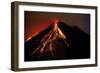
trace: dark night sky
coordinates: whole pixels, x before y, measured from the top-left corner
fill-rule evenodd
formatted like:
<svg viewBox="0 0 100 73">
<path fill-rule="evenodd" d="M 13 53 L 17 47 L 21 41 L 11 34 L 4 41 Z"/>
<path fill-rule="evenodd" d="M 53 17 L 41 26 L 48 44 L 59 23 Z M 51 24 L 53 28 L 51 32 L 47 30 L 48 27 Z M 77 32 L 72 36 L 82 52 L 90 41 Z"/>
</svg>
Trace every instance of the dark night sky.
<svg viewBox="0 0 100 73">
<path fill-rule="evenodd" d="M 27 38 L 33 36 L 34 35 L 38 32 L 39 32 L 47 27 L 51 24 L 56 20 L 62 21 L 63 22 L 69 25 L 70 26 L 77 26 L 78 27 L 85 32 L 89 34 L 90 30 L 90 15 L 88 14 L 73 14 L 69 13 L 71 14 L 63 13 L 52 13 L 48 12 L 50 13 L 46 12 L 38 12 L 26 11 L 24 12 L 25 18 L 25 34 L 24 32 L 25 36 L 25 40 L 29 39 Z"/>
</svg>

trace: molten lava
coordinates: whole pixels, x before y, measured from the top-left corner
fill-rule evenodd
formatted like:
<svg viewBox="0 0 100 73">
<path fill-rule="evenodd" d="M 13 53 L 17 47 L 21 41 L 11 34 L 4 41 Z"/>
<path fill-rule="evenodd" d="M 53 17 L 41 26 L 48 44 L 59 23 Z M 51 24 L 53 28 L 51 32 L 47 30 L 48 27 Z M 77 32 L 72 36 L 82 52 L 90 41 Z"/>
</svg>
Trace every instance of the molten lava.
<svg viewBox="0 0 100 73">
<path fill-rule="evenodd" d="M 54 53 L 56 49 L 56 47 L 55 47 L 57 42 L 58 42 L 59 39 L 63 40 L 64 44 L 66 44 L 66 47 L 70 47 L 68 41 L 67 43 L 65 39 L 67 39 L 63 32 L 62 32 L 58 26 L 58 21 L 55 21 L 53 25 L 53 29 L 51 30 L 50 31 L 47 35 L 45 35 L 43 39 L 39 42 L 43 43 L 37 47 L 31 54 L 31 55 L 36 54 L 38 54 L 37 58 L 38 57 L 39 58 L 46 52 L 50 53 L 51 56 L 55 56 L 55 53 Z"/>
<path fill-rule="evenodd" d="M 32 37 L 28 37 L 26 41 L 29 41 L 31 38 Z"/>
</svg>

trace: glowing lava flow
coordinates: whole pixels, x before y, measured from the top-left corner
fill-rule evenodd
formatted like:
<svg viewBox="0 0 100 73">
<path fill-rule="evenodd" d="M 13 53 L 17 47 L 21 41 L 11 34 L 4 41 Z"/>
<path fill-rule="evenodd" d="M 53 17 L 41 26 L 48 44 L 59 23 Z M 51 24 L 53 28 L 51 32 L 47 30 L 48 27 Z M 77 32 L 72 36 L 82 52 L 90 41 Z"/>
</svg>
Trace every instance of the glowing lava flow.
<svg viewBox="0 0 100 73">
<path fill-rule="evenodd" d="M 50 53 L 51 56 L 55 56 L 55 52 L 54 54 L 56 47 L 55 49 L 56 44 L 55 46 L 55 41 L 59 39 L 62 39 L 66 45 L 66 47 L 70 47 L 69 46 L 68 42 L 65 41 L 65 39 L 67 39 L 65 35 L 63 33 L 58 26 L 57 22 L 58 23 L 57 21 L 56 21 L 53 26 L 53 28 L 48 34 L 44 36 L 42 40 L 39 42 L 43 43 L 37 47 L 31 54 L 31 55 L 36 54 L 38 54 L 37 58 L 38 57 L 39 58 L 46 52 Z"/>
</svg>

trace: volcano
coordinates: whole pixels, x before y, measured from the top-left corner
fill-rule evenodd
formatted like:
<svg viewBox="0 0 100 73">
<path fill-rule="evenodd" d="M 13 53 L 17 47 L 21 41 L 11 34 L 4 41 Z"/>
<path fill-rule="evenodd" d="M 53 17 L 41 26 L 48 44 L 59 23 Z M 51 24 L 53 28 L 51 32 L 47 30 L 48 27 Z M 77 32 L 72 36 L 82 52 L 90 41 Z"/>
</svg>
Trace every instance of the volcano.
<svg viewBox="0 0 100 73">
<path fill-rule="evenodd" d="M 68 26 L 68 25 L 62 22 L 59 22 L 57 21 L 55 22 L 42 31 L 37 33 L 36 35 L 28 38 L 25 42 L 24 60 L 27 61 L 35 61 L 50 60 L 56 60 L 71 59 L 79 59 L 90 58 L 90 38 L 89 34 L 86 33 L 82 31 L 82 30 L 75 26 L 75 27 Z"/>
</svg>

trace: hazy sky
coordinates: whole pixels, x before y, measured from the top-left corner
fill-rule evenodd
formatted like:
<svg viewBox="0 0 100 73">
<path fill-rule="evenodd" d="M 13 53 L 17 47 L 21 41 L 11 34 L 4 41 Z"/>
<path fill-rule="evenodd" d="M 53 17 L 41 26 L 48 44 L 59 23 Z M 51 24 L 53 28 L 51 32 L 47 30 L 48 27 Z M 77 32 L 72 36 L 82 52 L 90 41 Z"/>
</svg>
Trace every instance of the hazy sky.
<svg viewBox="0 0 100 73">
<path fill-rule="evenodd" d="M 25 17 L 24 22 L 25 20 L 25 40 L 29 37 L 37 33 L 38 32 L 39 32 L 47 27 L 51 24 L 56 20 L 62 21 L 63 22 L 69 25 L 70 26 L 77 26 L 78 27 L 85 32 L 89 34 L 90 30 L 90 15 L 88 14 L 73 14 L 69 13 L 71 14 L 65 13 L 54 13 L 48 12 L 50 13 L 46 12 L 39 12 L 25 11 L 24 13 Z"/>
</svg>

